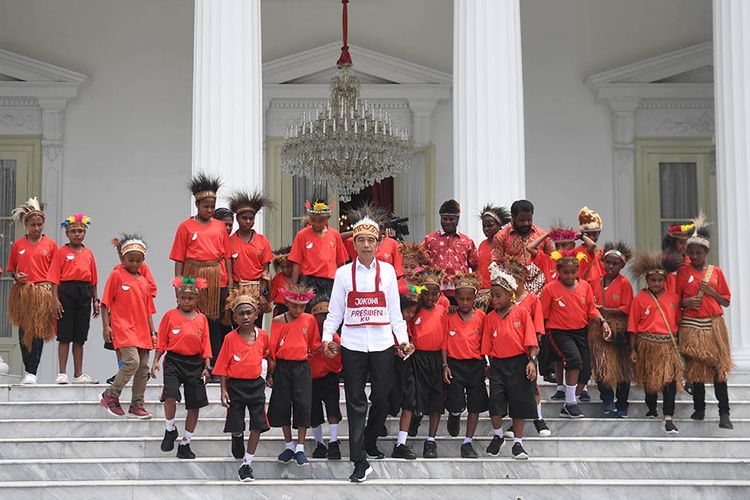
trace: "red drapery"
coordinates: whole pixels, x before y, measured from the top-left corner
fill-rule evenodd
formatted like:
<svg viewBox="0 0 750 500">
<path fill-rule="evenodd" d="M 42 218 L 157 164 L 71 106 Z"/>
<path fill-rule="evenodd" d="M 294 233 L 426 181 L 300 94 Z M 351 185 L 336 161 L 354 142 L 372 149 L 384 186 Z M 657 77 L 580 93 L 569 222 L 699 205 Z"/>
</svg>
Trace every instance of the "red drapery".
<svg viewBox="0 0 750 500">
<path fill-rule="evenodd" d="M 371 203 L 375 206 L 381 207 L 390 212 L 393 212 L 394 190 L 394 181 L 392 177 L 390 177 L 383 180 L 382 182 L 374 184 L 371 189 Z"/>
</svg>

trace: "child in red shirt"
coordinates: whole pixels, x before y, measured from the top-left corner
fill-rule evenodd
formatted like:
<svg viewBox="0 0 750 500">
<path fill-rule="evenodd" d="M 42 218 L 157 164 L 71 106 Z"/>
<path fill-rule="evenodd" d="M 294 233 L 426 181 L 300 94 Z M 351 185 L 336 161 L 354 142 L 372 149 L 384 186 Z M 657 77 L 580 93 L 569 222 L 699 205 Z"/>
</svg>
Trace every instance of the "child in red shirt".
<svg viewBox="0 0 750 500">
<path fill-rule="evenodd" d="M 269 348 L 270 342 L 268 333 L 254 325 L 260 310 L 260 299 L 253 291 L 241 286 L 231 291 L 227 299 L 227 310 L 231 311 L 233 322 L 238 327 L 227 335 L 214 365 L 213 373 L 220 378 L 221 392 L 221 404 L 227 409 L 224 432 L 231 433 L 231 450 L 234 457 L 244 459 L 238 473 L 239 480 L 243 482 L 255 481 L 251 465 L 261 434 L 270 429 L 265 410 L 265 386 L 271 387 L 274 364 Z M 245 428 L 245 412 L 246 408 L 250 418 L 250 435 L 245 449 L 243 436 Z M 262 377 L 264 358 L 268 363 L 266 379 Z"/>
<path fill-rule="evenodd" d="M 128 413 L 129 418 L 149 419 L 153 416 L 144 408 L 144 395 L 149 375 L 149 351 L 156 347 L 156 333 L 152 319 L 154 309 L 151 285 L 139 272 L 146 255 L 146 245 L 138 235 L 123 235 L 117 245 L 123 264 L 123 269 L 115 268 L 107 280 L 102 298 L 102 315 L 104 341 L 113 343 L 115 348 L 120 351 L 123 363 L 110 387 L 103 392 L 100 403 L 114 416 L 126 416 L 118 400 L 126 383 L 133 379 L 131 403 Z"/>
<path fill-rule="evenodd" d="M 205 385 L 208 379 L 211 356 L 208 322 L 206 316 L 195 310 L 199 290 L 207 285 L 202 278 L 176 277 L 171 282 L 176 289 L 178 306 L 165 314 L 159 326 L 156 352 L 151 370 L 151 377 L 156 379 L 160 360 L 164 355 L 163 390 L 160 400 L 164 403 L 165 425 L 165 432 L 160 449 L 165 452 L 172 451 L 178 435 L 175 422 L 176 404 L 181 399 L 180 386 L 184 385 L 186 416 L 184 435 L 178 447 L 177 458 L 186 459 L 194 459 L 195 455 L 190 448 L 191 439 L 199 418 L 199 409 L 208 405 L 208 401 Z"/>
<path fill-rule="evenodd" d="M 472 445 L 473 438 L 479 418 L 480 413 L 488 410 L 488 399 L 484 371 L 485 363 L 481 351 L 481 338 L 485 313 L 473 307 L 482 278 L 476 273 L 458 273 L 453 279 L 457 309 L 443 317 L 444 346 L 442 351 L 443 365 L 443 380 L 446 385 L 446 408 L 449 413 L 447 426 L 450 436 L 457 437 L 460 431 L 460 416 L 465 408 L 468 412 L 467 425 L 464 440 L 461 449 L 461 458 L 479 458 Z"/>
<path fill-rule="evenodd" d="M 18 326 L 19 343 L 25 370 L 21 384 L 37 384 L 37 371 L 45 341 L 55 337 L 55 325 L 51 312 L 52 300 L 51 287 L 48 281 L 48 271 L 57 249 L 56 243 L 42 233 L 46 216 L 41 203 L 35 198 L 31 198 L 12 212 L 13 222 L 25 224 L 26 234 L 13 243 L 6 270 L 14 280 L 8 302 L 8 317 L 12 324 Z"/>
<path fill-rule="evenodd" d="M 536 335 L 531 317 L 526 309 L 515 305 L 513 301 L 518 285 L 513 277 L 501 270 L 497 263 L 493 262 L 490 267 L 492 285 L 491 290 L 494 311 L 487 315 L 483 326 L 481 349 L 482 354 L 489 357 L 490 387 L 489 406 L 494 436 L 486 451 L 489 455 L 498 456 L 503 442 L 502 417 L 509 415 L 513 423 L 514 444 L 512 450 L 513 459 L 528 460 L 528 455 L 523 446 L 522 439 L 525 419 L 533 419 L 536 415 L 534 396 L 534 384 L 537 374 L 536 365 L 538 350 Z"/>
<path fill-rule="evenodd" d="M 100 302 L 97 291 L 97 270 L 93 252 L 82 244 L 92 219 L 80 212 L 64 220 L 61 225 L 64 229 L 69 242 L 57 251 L 49 270 L 49 280 L 52 285 L 53 304 L 52 313 L 57 320 L 57 331 L 59 366 L 59 372 L 56 379 L 57 384 L 68 384 L 67 363 L 71 343 L 73 343 L 74 377 L 72 382 L 76 384 L 91 383 L 99 383 L 83 372 L 83 346 L 88 337 L 89 327 L 93 303 L 93 317 L 98 318 L 100 311 Z"/>
<path fill-rule="evenodd" d="M 482 229 L 486 239 L 479 244 L 478 251 L 478 267 L 477 271 L 481 278 L 480 290 L 489 290 L 491 284 L 489 272 L 489 266 L 493 259 L 493 250 L 492 243 L 495 236 L 500 230 L 511 221 L 511 215 L 507 207 L 488 205 L 480 210 L 480 219 L 482 223 Z"/>
<path fill-rule="evenodd" d="M 593 283 L 598 282 L 604 274 L 603 251 L 597 246 L 597 242 L 600 236 L 602 228 L 602 220 L 599 214 L 595 211 L 587 207 L 584 207 L 579 210 L 578 216 L 581 244 L 576 249 L 577 252 L 582 252 L 586 254 L 588 259 L 581 262 L 579 266 L 579 278 L 586 281 L 593 286 Z"/>
<path fill-rule="evenodd" d="M 314 316 L 304 312 L 306 305 L 315 296 L 311 288 L 304 284 L 292 285 L 284 290 L 285 300 L 289 310 L 281 315 L 274 318 L 272 323 L 270 351 L 276 363 L 273 379 L 272 392 L 269 403 L 268 416 L 270 427 L 282 427 L 286 449 L 279 455 L 278 460 L 287 463 L 293 459 L 301 466 L 309 464 L 304 452 L 304 441 L 307 429 L 310 425 L 312 394 L 312 376 L 309 361 L 310 355 L 321 348 L 321 340 L 317 322 Z M 299 431 L 296 446 L 292 440 L 292 426 Z"/>
<path fill-rule="evenodd" d="M 661 254 L 644 254 L 637 255 L 632 266 L 632 271 L 636 278 L 645 277 L 647 288 L 642 289 L 633 299 L 628 318 L 627 330 L 630 334 L 631 360 L 635 366 L 635 380 L 643 386 L 646 394 L 647 418 L 657 418 L 657 391 L 663 390 L 663 410 L 665 418 L 665 431 L 670 434 L 679 434 L 678 430 L 672 419 L 675 408 L 675 398 L 678 387 L 681 389 L 683 369 L 674 334 L 677 330 L 680 312 L 679 297 L 674 293 L 665 289 L 666 275 L 673 269 L 666 267 Z"/>
<path fill-rule="evenodd" d="M 282 291 L 291 284 L 290 280 L 292 275 L 293 267 L 293 263 L 288 260 L 289 253 L 291 250 L 291 246 L 286 246 L 275 250 L 273 263 L 275 274 L 271 282 L 269 298 L 270 302 L 274 304 L 273 315 L 275 317 L 287 311 L 288 309 L 285 303 L 284 295 Z"/>
</svg>

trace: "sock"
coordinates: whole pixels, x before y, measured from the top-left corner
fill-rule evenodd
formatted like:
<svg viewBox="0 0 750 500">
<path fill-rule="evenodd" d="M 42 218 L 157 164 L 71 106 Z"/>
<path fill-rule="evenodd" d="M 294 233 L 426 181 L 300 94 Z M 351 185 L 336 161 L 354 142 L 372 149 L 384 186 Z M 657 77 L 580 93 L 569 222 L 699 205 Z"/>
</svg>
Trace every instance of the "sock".
<svg viewBox="0 0 750 500">
<path fill-rule="evenodd" d="M 175 418 L 170 420 L 165 420 L 165 429 L 170 432 L 175 430 L 176 428 Z"/>
<path fill-rule="evenodd" d="M 122 360 L 117 360 L 117 365 L 119 370 L 120 369 L 123 367 L 124 363 L 124 361 Z"/>
<path fill-rule="evenodd" d="M 405 444 L 407 439 L 408 433 L 407 431 L 399 431 L 397 441 L 397 445 L 403 445 Z"/>
<path fill-rule="evenodd" d="M 435 442 L 435 437 L 430 437 L 429 435 L 426 439 L 427 442 Z"/>
<path fill-rule="evenodd" d="M 665 415 L 664 417 L 665 423 L 666 421 L 670 421 L 672 420 L 672 416 L 670 415 Z"/>
<path fill-rule="evenodd" d="M 337 440 L 338 427 L 338 423 L 334 424 L 329 424 L 329 432 L 330 436 L 329 443 L 332 442 L 336 442 Z"/>
<path fill-rule="evenodd" d="M 321 443 L 321 445 L 324 441 L 323 438 L 323 434 L 322 425 L 318 425 L 318 426 L 312 428 L 313 434 L 317 443 Z"/>
<path fill-rule="evenodd" d="M 302 452 L 304 452 L 304 444 L 297 444 L 295 449 L 295 453 Z"/>
<path fill-rule="evenodd" d="M 463 443 L 463 444 L 472 443 L 473 439 L 472 437 L 468 437 L 468 436 L 464 438 Z"/>
<path fill-rule="evenodd" d="M 249 465 L 251 464 L 254 457 L 254 454 L 251 454 L 246 452 L 244 456 L 243 465 L 245 464 Z"/>
<path fill-rule="evenodd" d="M 494 436 L 499 436 L 497 437 L 503 438 L 504 434 L 502 427 L 500 427 L 496 429 L 493 429 L 493 432 Z"/>
<path fill-rule="evenodd" d="M 540 403 L 536 405 L 537 411 L 537 419 L 539 420 L 543 420 L 542 414 L 542 410 L 541 403 Z"/>
<path fill-rule="evenodd" d="M 521 444 L 522 446 L 522 438 L 516 437 L 514 437 L 513 441 L 515 446 L 515 444 Z"/>
<path fill-rule="evenodd" d="M 558 384 L 556 389 L 557 391 L 561 391 L 563 392 L 565 391 L 565 387 L 563 385 L 559 384 Z"/>
<path fill-rule="evenodd" d="M 292 450 L 293 451 L 295 450 L 295 446 L 293 442 L 289 441 L 291 442 L 286 442 L 285 445 L 286 449 Z"/>
<path fill-rule="evenodd" d="M 576 393 L 575 395 L 576 389 L 576 385 L 569 386 L 567 385 L 566 384 L 565 389 L 566 398 L 565 400 L 566 404 L 577 404 Z"/>
<path fill-rule="evenodd" d="M 183 437 L 181 441 L 181 445 L 190 444 L 192 436 L 192 433 L 186 430 L 183 433 Z"/>
<path fill-rule="evenodd" d="M 461 414 L 461 412 L 450 412 L 450 415 L 455 416 L 460 416 Z"/>
</svg>

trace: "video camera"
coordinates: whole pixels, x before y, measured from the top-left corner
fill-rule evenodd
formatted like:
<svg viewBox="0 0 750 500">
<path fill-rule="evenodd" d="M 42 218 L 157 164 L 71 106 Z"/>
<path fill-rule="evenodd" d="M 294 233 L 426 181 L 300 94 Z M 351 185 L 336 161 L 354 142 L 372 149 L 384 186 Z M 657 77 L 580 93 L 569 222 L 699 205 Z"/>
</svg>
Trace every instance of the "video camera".
<svg viewBox="0 0 750 500">
<path fill-rule="evenodd" d="M 409 217 L 397 217 L 393 214 L 390 219 L 386 222 L 385 227 L 393 230 L 395 234 L 393 238 L 399 241 L 403 241 L 405 236 L 409 235 L 409 230 L 408 225 Z"/>
</svg>

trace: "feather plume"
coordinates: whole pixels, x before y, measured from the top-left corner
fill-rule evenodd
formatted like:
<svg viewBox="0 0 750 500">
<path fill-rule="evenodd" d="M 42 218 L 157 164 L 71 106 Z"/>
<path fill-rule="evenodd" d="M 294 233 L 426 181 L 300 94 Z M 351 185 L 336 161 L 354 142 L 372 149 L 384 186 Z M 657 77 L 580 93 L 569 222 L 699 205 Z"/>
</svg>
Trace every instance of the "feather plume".
<svg viewBox="0 0 750 500">
<path fill-rule="evenodd" d="M 480 211 L 480 216 L 479 214 L 480 221 L 486 214 L 496 220 L 501 227 L 507 225 L 511 220 L 511 214 L 509 210 L 505 207 L 501 206 L 495 206 L 491 204 L 486 204 Z"/>
<path fill-rule="evenodd" d="M 607 242 L 604 246 L 604 258 L 611 252 L 622 257 L 625 262 L 628 262 L 632 256 L 632 249 L 629 245 L 622 241 L 616 242 Z"/>
<path fill-rule="evenodd" d="M 194 195 L 205 192 L 217 193 L 222 184 L 218 176 L 213 176 L 202 172 L 198 172 L 189 180 L 188 187 L 193 194 Z"/>
<path fill-rule="evenodd" d="M 348 222 L 352 226 L 366 217 L 370 218 L 382 226 L 387 222 L 389 214 L 383 208 L 375 206 L 369 203 L 364 203 L 356 208 L 352 209 L 347 212 Z"/>
<path fill-rule="evenodd" d="M 229 198 L 229 208 L 233 213 L 238 214 L 249 210 L 258 213 L 261 209 L 266 208 L 272 209 L 275 208 L 275 203 L 268 197 L 261 192 L 257 191 L 250 193 L 235 190 Z"/>
<path fill-rule="evenodd" d="M 17 223 L 25 223 L 26 218 L 32 215 L 38 215 L 45 219 L 44 208 L 44 204 L 40 202 L 36 197 L 31 197 L 24 203 L 12 211 L 11 214 L 12 220 Z"/>
</svg>

